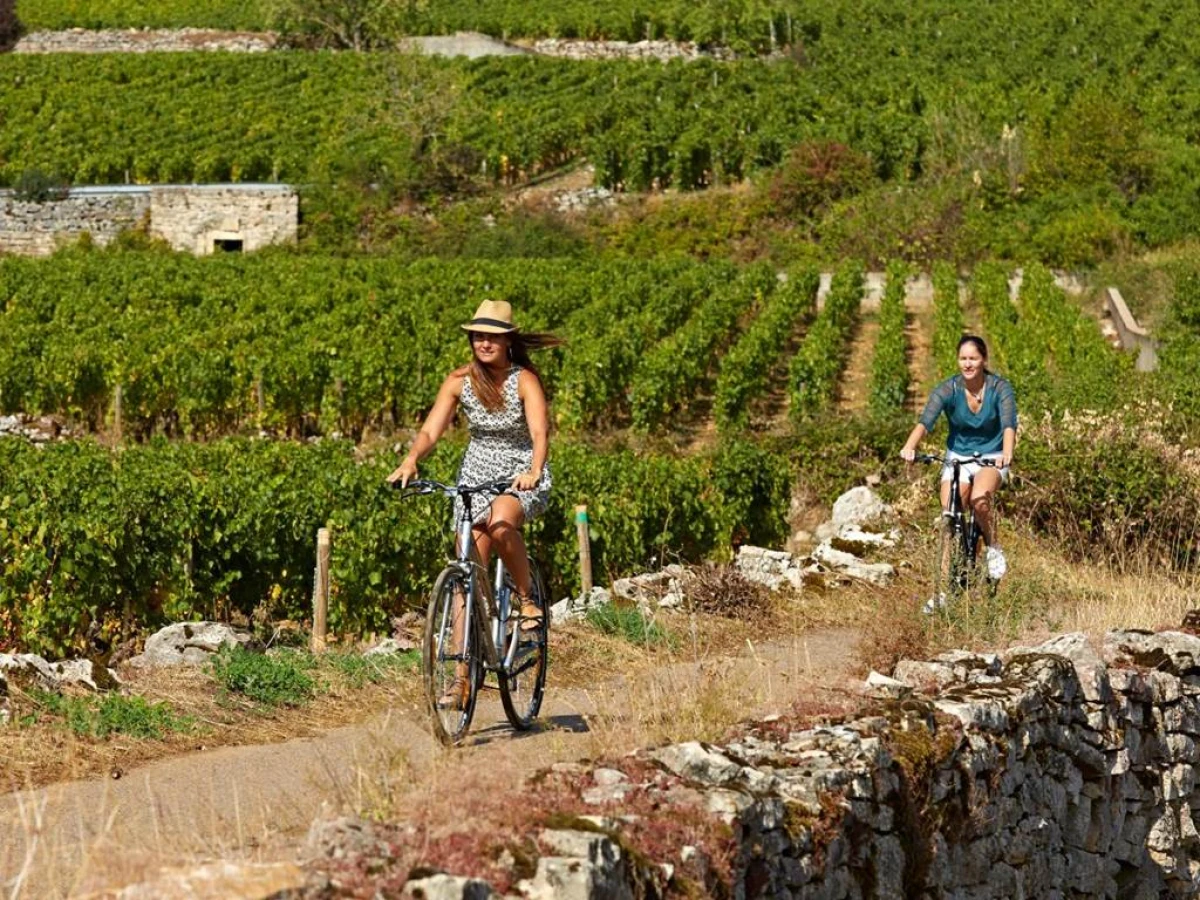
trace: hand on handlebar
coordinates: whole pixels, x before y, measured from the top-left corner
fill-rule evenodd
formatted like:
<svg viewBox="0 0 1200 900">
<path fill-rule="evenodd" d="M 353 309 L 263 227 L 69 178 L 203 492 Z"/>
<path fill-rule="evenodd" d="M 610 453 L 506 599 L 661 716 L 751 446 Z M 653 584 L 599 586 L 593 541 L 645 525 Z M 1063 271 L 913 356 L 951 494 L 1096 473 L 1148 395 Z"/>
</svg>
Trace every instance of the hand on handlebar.
<svg viewBox="0 0 1200 900">
<path fill-rule="evenodd" d="M 401 488 L 407 487 L 408 483 L 416 477 L 417 473 L 417 464 L 407 459 L 386 478 L 389 483 L 395 485 L 398 481 Z"/>
<path fill-rule="evenodd" d="M 914 462 L 916 458 L 916 449 L 906 446 L 901 449 L 900 454 L 901 458 L 905 460 L 907 464 Z"/>
<path fill-rule="evenodd" d="M 540 475 L 531 471 L 528 471 L 517 474 L 514 478 L 511 485 L 512 490 L 517 491 L 528 491 L 534 489 L 540 480 Z"/>
</svg>

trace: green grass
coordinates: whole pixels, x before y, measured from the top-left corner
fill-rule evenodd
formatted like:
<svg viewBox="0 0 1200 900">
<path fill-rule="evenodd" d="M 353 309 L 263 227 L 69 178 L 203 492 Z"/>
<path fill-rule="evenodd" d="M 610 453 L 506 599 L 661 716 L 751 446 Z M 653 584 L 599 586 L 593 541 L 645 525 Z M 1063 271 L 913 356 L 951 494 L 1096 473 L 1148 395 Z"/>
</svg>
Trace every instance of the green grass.
<svg viewBox="0 0 1200 900">
<path fill-rule="evenodd" d="M 289 650 L 282 651 L 268 655 L 251 652 L 238 647 L 223 647 L 211 662 L 211 671 L 218 682 L 229 694 L 238 694 L 266 706 L 299 706 L 309 701 L 317 691 L 317 682 L 309 672 L 317 665 L 311 655 Z"/>
<path fill-rule="evenodd" d="M 67 728 L 81 737 L 104 738 L 113 734 L 121 734 L 139 738 L 161 739 L 167 732 L 189 731 L 193 725 L 192 718 L 178 715 L 166 702 L 150 703 L 144 697 L 109 694 L 99 697 L 69 697 L 43 691 L 33 691 L 31 695 L 40 708 L 27 723 L 33 724 L 41 720 L 42 712 L 61 719 Z"/>
<path fill-rule="evenodd" d="M 670 647 L 674 645 L 674 636 L 660 625 L 647 617 L 639 608 L 612 604 L 591 609 L 587 615 L 587 622 L 605 634 L 618 637 L 632 644 L 649 647 L 659 646 Z"/>
<path fill-rule="evenodd" d="M 341 675 L 352 688 L 361 688 L 368 684 L 378 684 L 391 679 L 404 676 L 417 671 L 420 665 L 420 652 L 415 649 L 401 653 L 366 656 L 355 653 L 333 653 L 323 658 L 322 663 Z"/>
</svg>

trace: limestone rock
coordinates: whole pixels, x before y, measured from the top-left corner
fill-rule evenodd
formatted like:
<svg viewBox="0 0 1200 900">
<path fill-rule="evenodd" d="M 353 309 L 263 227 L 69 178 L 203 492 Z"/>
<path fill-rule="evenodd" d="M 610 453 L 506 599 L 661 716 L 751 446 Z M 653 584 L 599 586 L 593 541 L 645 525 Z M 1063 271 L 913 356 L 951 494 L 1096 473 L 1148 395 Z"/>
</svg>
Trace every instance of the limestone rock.
<svg viewBox="0 0 1200 900">
<path fill-rule="evenodd" d="M 605 835 L 599 833 L 567 830 L 546 830 L 540 836 L 540 843 L 554 854 L 540 857 L 534 877 L 519 886 L 527 900 L 593 900 L 600 897 L 609 900 L 634 900 L 625 855 L 619 846 Z"/>
<path fill-rule="evenodd" d="M 566 598 L 554 604 L 550 609 L 551 621 L 556 622 L 578 621 L 584 619 L 591 610 L 611 604 L 612 596 L 609 590 L 599 586 L 595 586 L 589 595 L 573 598 Z"/>
<path fill-rule="evenodd" d="M 892 514 L 892 508 L 883 502 L 875 492 L 866 486 L 858 486 L 841 495 L 834 503 L 831 520 L 837 531 L 848 525 L 862 526 L 867 523 L 883 520 Z"/>
<path fill-rule="evenodd" d="M 52 665 L 41 657 L 34 654 L 0 654 L 0 675 L 11 681 L 17 681 L 34 685 L 45 690 L 56 691 L 60 685 Z"/>
<path fill-rule="evenodd" d="M 886 585 L 895 575 L 894 567 L 886 563 L 866 563 L 853 555 L 833 548 L 828 541 L 818 546 L 813 553 L 814 559 L 841 574 L 860 580 L 879 585 Z"/>
<path fill-rule="evenodd" d="M 147 668 L 180 665 L 204 665 L 222 646 L 240 646 L 247 649 L 258 649 L 258 643 L 248 631 L 217 622 L 200 621 L 188 623 L 178 623 L 165 627 L 147 639 L 143 653 L 129 661 L 131 665 Z"/>
<path fill-rule="evenodd" d="M 1128 664 L 1147 669 L 1159 669 L 1181 677 L 1200 672 L 1200 637 L 1186 633 L 1173 631 L 1154 633 L 1135 631 L 1112 631 L 1105 636 L 1103 652 L 1105 659 L 1111 664 Z"/>
<path fill-rule="evenodd" d="M 410 639 L 385 638 L 376 645 L 364 651 L 363 656 L 367 657 L 392 655 L 420 648 L 418 643 Z"/>
<path fill-rule="evenodd" d="M 786 584 L 799 585 L 799 564 L 797 558 L 788 552 L 747 545 L 738 548 L 735 566 L 742 575 L 749 580 L 766 586 L 771 590 L 776 590 Z"/>
<path fill-rule="evenodd" d="M 866 677 L 865 686 L 869 692 L 877 696 L 900 698 L 906 697 L 912 693 L 913 687 L 901 680 L 886 676 L 873 670 Z"/>
<path fill-rule="evenodd" d="M 480 880 L 441 874 L 426 877 L 406 882 L 400 896 L 406 900 L 486 900 L 493 895 L 490 885 Z"/>
<path fill-rule="evenodd" d="M 702 743 L 693 741 L 669 746 L 655 752 L 653 756 L 671 771 L 684 777 L 707 784 L 717 785 L 726 783 L 737 778 L 741 773 L 742 767 L 718 751 L 710 748 Z"/>
</svg>

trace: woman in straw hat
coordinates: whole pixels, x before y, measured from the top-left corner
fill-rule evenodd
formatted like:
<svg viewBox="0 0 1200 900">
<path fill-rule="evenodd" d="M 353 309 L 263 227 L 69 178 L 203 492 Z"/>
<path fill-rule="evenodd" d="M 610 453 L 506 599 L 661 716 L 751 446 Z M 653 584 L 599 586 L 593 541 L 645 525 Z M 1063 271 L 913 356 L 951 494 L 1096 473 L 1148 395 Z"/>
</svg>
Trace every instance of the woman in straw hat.
<svg viewBox="0 0 1200 900">
<path fill-rule="evenodd" d="M 480 559 L 486 563 L 494 546 L 514 580 L 524 629 L 535 629 L 543 612 L 527 599 L 531 588 L 526 548 L 520 530 L 524 522 L 546 509 L 552 477 L 547 463 L 549 420 L 547 401 L 538 371 L 529 358 L 530 351 L 561 344 L 561 340 L 551 334 L 524 334 L 513 324 L 511 305 L 505 301 L 488 300 L 481 303 L 472 320 L 460 326 L 467 332 L 472 350 L 472 361 L 448 375 L 407 456 L 387 480 L 405 485 L 417 475 L 417 464 L 431 451 L 461 407 L 469 424 L 470 440 L 457 476 L 458 483 L 474 484 L 512 478 L 512 493 L 499 496 L 475 517 L 474 538 Z M 462 671 L 440 705 L 461 707 L 466 693 L 466 671 Z M 456 498 L 455 518 L 461 514 L 461 499 Z"/>
</svg>

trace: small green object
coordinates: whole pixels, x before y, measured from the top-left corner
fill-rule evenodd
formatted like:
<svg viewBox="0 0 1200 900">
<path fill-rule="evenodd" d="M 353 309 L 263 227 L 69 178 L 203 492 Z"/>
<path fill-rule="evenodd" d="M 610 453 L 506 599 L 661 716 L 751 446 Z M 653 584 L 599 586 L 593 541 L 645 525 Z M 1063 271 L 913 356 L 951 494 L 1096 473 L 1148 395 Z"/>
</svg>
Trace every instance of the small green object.
<svg viewBox="0 0 1200 900">
<path fill-rule="evenodd" d="M 586 508 L 580 508 L 576 509 L 576 524 L 588 524 L 588 514 Z"/>
</svg>

